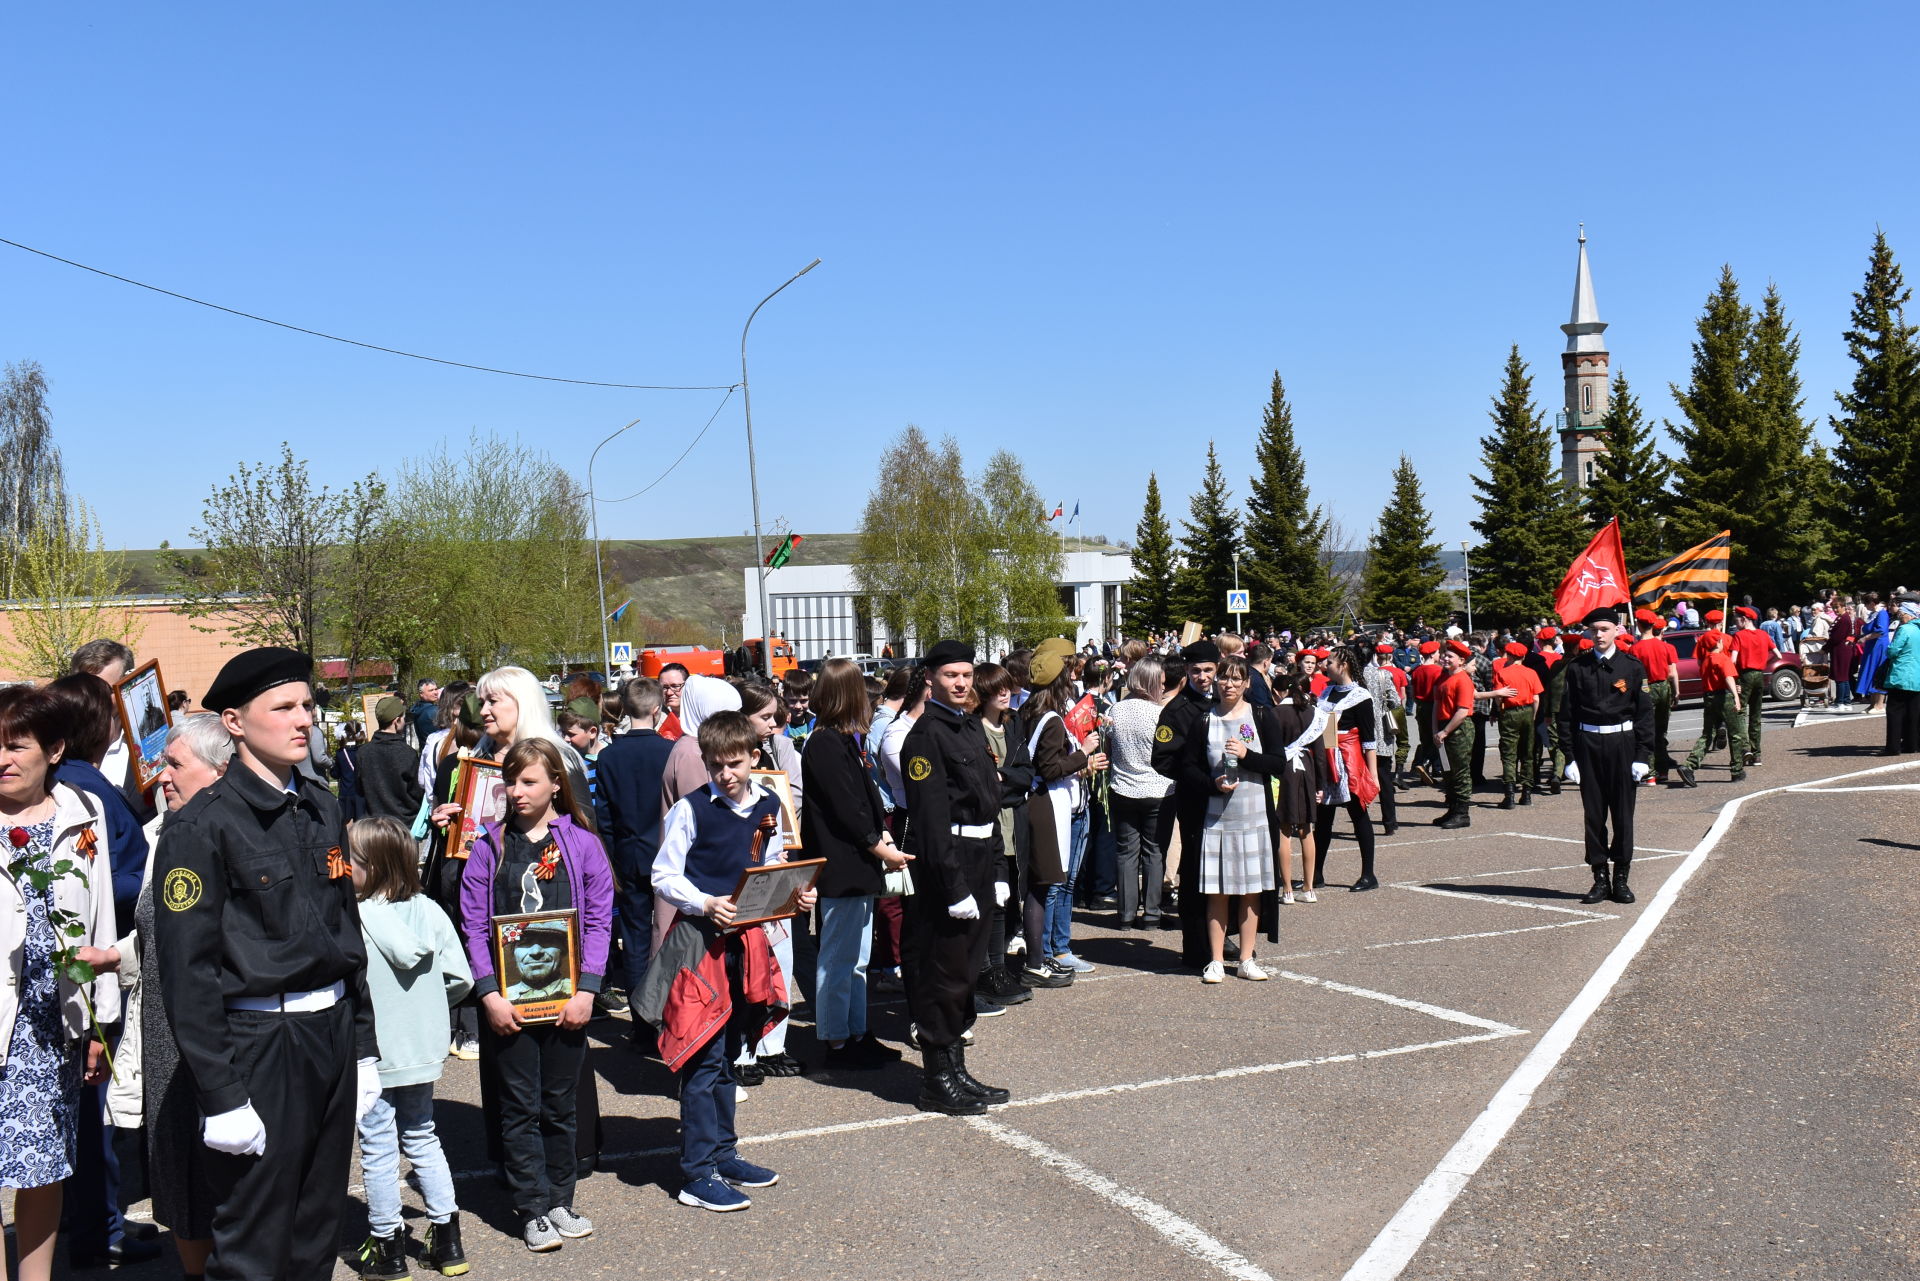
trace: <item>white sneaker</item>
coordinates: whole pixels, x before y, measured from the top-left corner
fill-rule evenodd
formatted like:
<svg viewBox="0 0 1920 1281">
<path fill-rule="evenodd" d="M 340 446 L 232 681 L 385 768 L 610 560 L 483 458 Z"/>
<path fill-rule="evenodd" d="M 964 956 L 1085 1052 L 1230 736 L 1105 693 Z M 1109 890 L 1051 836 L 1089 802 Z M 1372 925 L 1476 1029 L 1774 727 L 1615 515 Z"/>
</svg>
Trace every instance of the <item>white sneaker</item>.
<svg viewBox="0 0 1920 1281">
<path fill-rule="evenodd" d="M 1266 981 L 1270 975 L 1259 965 L 1255 959 L 1249 957 L 1241 960 L 1238 964 L 1236 972 L 1239 978 L 1257 981 Z"/>
<path fill-rule="evenodd" d="M 1205 984 L 1218 984 L 1224 982 L 1225 973 L 1223 964 L 1218 961 L 1209 961 L 1204 968 L 1200 980 Z"/>
<path fill-rule="evenodd" d="M 745 1087 L 736 1085 L 736 1104 L 743 1103 L 750 1099 L 751 1095 L 750 1091 Z"/>
<path fill-rule="evenodd" d="M 1282 893 L 1280 901 L 1283 905 L 1293 905 L 1296 901 L 1294 893 L 1290 889 Z"/>
<path fill-rule="evenodd" d="M 1317 895 L 1313 890 L 1308 890 L 1301 893 L 1298 900 L 1303 903 L 1318 903 Z"/>
</svg>

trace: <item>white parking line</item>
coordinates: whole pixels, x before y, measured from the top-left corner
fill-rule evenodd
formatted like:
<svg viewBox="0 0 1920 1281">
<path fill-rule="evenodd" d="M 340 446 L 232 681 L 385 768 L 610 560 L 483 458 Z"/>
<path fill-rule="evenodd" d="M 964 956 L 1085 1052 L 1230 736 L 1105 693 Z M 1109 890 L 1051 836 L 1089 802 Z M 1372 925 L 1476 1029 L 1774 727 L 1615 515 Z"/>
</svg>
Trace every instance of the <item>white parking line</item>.
<svg viewBox="0 0 1920 1281">
<path fill-rule="evenodd" d="M 1390 887 L 1416 892 L 1463 899 L 1474 902 L 1498 904 L 1532 909 L 1595 919 L 1618 919 L 1616 914 L 1594 912 L 1583 909 L 1536 903 L 1500 896 L 1437 888 L 1433 886 L 1414 883 L 1392 883 Z"/>
<path fill-rule="evenodd" d="M 1584 844 L 1584 838 L 1572 838 L 1521 832 L 1504 834 L 1523 839 L 1580 845 Z M 1660 847 L 1644 847 L 1635 845 L 1635 853 L 1646 852 L 1661 854 L 1684 856 L 1691 851 L 1665 849 Z"/>
<path fill-rule="evenodd" d="M 1423 1002 L 1315 977 L 1286 971 L 1278 971 L 1279 976 L 1290 980 L 1411 1010 L 1442 1020 L 1479 1028 L 1503 1036 L 1520 1035 L 1522 1030 L 1506 1024 Z"/>
<path fill-rule="evenodd" d="M 1236 1281 L 1274 1281 L 1269 1274 L 1180 1215 L 1136 1192 L 1130 1190 L 1038 1140 L 986 1117 L 969 1118 L 967 1124 L 1000 1142 L 1033 1157 L 1077 1185 L 1120 1208 L 1194 1258 Z"/>
<path fill-rule="evenodd" d="M 1849 787 L 1821 787 L 1809 785 L 1794 786 L 1784 789 L 1789 792 L 1802 794 L 1847 793 L 1895 791 L 1913 791 L 1920 790 L 1920 784 L 1892 784 L 1888 785 Z"/>
<path fill-rule="evenodd" d="M 1537 1089 L 1555 1069 L 1580 1032 L 1667 915 L 1683 887 L 1722 840 L 1746 802 L 1797 786 L 1785 785 L 1734 798 L 1724 806 L 1706 835 L 1662 886 L 1572 1002 L 1498 1090 L 1489 1103 L 1342 1277 L 1344 1281 L 1394 1281 L 1413 1259 L 1446 1212 L 1531 1103 Z M 1837 782 L 1911 767 L 1919 762 L 1905 762 L 1832 776 L 1816 782 Z"/>
</svg>

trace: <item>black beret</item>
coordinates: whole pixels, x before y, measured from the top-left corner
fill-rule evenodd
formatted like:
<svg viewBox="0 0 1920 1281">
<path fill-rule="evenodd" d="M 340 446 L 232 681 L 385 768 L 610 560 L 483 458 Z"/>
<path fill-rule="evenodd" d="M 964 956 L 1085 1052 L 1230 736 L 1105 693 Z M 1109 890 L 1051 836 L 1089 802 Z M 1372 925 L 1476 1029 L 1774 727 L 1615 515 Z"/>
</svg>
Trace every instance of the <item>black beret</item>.
<svg viewBox="0 0 1920 1281">
<path fill-rule="evenodd" d="M 1619 606 L 1613 606 L 1596 608 L 1590 611 L 1581 619 L 1582 625 L 1590 626 L 1596 623 L 1603 622 L 1619 626 Z"/>
<path fill-rule="evenodd" d="M 228 660 L 202 699 L 202 705 L 210 711 L 219 712 L 243 706 L 262 693 L 286 683 L 311 681 L 312 661 L 309 655 L 281 647 L 264 647 L 246 651 Z"/>
<path fill-rule="evenodd" d="M 927 653 L 922 664 L 929 669 L 936 669 L 950 664 L 963 663 L 971 664 L 975 662 L 976 652 L 973 646 L 963 641 L 955 640 L 944 640 L 935 644 Z"/>
<path fill-rule="evenodd" d="M 1181 656 L 1187 663 L 1219 663 L 1221 655 L 1217 645 L 1211 640 L 1203 639 L 1185 647 L 1181 652 Z"/>
</svg>

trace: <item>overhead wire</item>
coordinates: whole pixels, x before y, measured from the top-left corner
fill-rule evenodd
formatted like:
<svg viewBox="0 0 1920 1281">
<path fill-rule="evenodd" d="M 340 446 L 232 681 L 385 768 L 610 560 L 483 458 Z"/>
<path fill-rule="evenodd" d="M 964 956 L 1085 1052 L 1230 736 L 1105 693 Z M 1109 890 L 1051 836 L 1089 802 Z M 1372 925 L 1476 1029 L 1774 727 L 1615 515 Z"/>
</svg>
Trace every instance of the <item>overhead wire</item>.
<svg viewBox="0 0 1920 1281">
<path fill-rule="evenodd" d="M 425 355 L 340 336 L 269 318 L 150 284 L 82 263 L 0 236 L 0 243 L 81 270 L 169 297 L 249 320 L 303 334 L 361 348 L 446 366 L 505 376 L 575 385 L 620 389 L 688 391 L 724 390 L 730 394 L 740 384 L 684 385 L 649 385 L 560 377 L 505 369 Z"/>
<path fill-rule="evenodd" d="M 641 496 L 664 481 L 685 459 L 705 435 L 737 389 L 737 385 L 726 389 L 726 393 L 707 422 L 670 466 L 650 483 L 634 493 L 618 499 L 594 499 L 594 501 L 609 504 L 625 502 Z"/>
</svg>

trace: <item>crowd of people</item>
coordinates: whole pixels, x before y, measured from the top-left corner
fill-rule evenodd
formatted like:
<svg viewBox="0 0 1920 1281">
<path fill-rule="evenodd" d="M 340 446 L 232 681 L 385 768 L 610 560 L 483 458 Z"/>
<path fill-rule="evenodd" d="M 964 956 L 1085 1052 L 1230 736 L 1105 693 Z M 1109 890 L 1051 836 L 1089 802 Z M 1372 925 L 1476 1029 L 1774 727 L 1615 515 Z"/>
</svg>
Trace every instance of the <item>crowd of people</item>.
<svg viewBox="0 0 1920 1281">
<path fill-rule="evenodd" d="M 748 1090 L 812 1071 L 861 1073 L 919 1056 L 921 1109 L 973 1116 L 1010 1097 L 967 1068 L 977 1026 L 1097 968 L 1075 950 L 1076 924 L 1161 932 L 1203 984 L 1268 978 L 1258 952 L 1333 880 L 1357 895 L 1377 888 L 1376 830 L 1395 833 L 1408 788 L 1440 788 L 1442 829 L 1470 827 L 1482 784 L 1505 809 L 1580 786 L 1596 900 L 1630 901 L 1632 793 L 1643 785 L 1693 786 L 1724 730 L 1732 779 L 1761 764 L 1762 679 L 1777 650 L 1826 653 L 1836 701 L 1883 700 L 1890 753 L 1920 748 L 1920 601 L 1898 590 L 1889 604 L 1833 598 L 1803 611 L 1595 612 L 1578 625 L 1471 634 L 1451 625 L 1075 644 L 1057 637 L 986 660 L 957 640 L 875 677 L 842 658 L 773 679 L 696 676 L 674 665 L 614 687 L 575 675 L 554 704 L 535 674 L 514 666 L 377 700 L 372 734 L 325 741 L 307 655 L 264 648 L 233 657 L 192 714 L 179 705 L 153 789 L 139 789 L 111 697 L 135 656 L 116 641 L 87 645 L 61 680 L 0 690 L 0 818 L 10 842 L 0 929 L 14 966 L 0 1011 L 0 1185 L 15 1189 L 19 1277 L 46 1281 L 63 1223 L 75 1267 L 140 1260 L 159 1248 L 121 1213 L 120 1159 L 144 1162 L 155 1223 L 171 1230 L 186 1277 L 327 1277 L 357 1141 L 370 1229 L 352 1264 L 373 1281 L 409 1274 L 400 1158 L 414 1169 L 425 1214 L 419 1257 L 443 1276 L 467 1272 L 457 1195 L 435 1128 L 434 1088 L 450 1060 L 476 1060 L 487 1145 L 534 1252 L 595 1231 L 574 1206 L 576 1180 L 598 1150 L 598 1085 L 585 1034 L 594 1018 L 630 1016 L 632 1045 L 677 1073 L 683 1205 L 735 1212 L 781 1176 L 737 1153 L 735 1109 Z M 1661 634 L 1674 622 L 1695 626 L 1707 721 L 1685 760 L 1667 741 L 1680 657 Z M 742 920 L 738 888 L 757 876 L 801 872 L 778 909 Z M 497 768 L 501 810 L 466 814 L 473 771 Z M 899 995 L 912 1021 L 899 1044 L 877 1035 L 873 1009 Z M 810 1008 L 814 1047 L 788 1048 L 790 1015 Z M 1336 868 L 1335 829 L 1351 838 L 1358 861 Z"/>
</svg>

